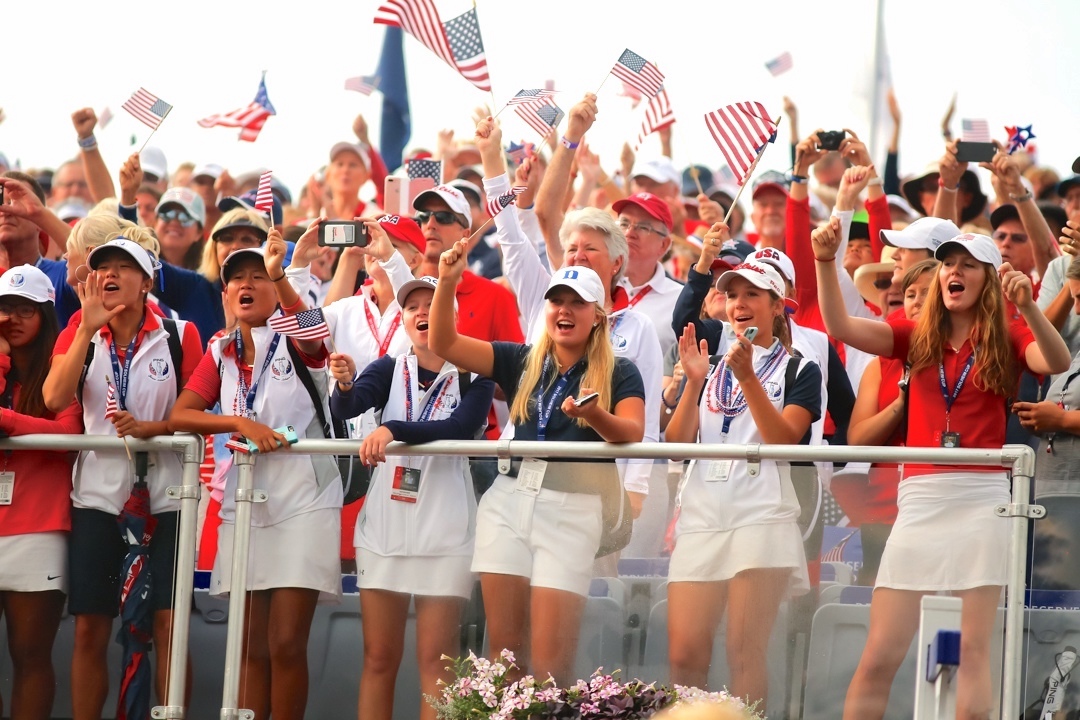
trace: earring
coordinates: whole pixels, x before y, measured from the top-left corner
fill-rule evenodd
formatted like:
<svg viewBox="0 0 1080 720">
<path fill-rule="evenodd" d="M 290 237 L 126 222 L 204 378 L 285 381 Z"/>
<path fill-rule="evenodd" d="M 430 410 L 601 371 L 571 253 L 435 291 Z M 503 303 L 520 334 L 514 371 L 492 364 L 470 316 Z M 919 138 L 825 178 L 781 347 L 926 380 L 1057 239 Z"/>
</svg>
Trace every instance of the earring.
<svg viewBox="0 0 1080 720">
<path fill-rule="evenodd" d="M 592 326 L 593 328 L 598 327 L 599 323 L 598 322 L 594 322 Z"/>
</svg>

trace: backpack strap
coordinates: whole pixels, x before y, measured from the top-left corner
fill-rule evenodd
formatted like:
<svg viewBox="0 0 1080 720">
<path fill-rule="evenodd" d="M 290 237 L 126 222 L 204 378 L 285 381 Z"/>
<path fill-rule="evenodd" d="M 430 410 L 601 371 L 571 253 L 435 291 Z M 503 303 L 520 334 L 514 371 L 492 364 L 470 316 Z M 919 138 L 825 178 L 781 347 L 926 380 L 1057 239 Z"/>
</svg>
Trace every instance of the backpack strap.
<svg viewBox="0 0 1080 720">
<path fill-rule="evenodd" d="M 788 362 L 785 373 L 785 384 L 784 388 L 785 398 L 789 388 L 793 387 L 796 380 L 803 356 L 797 350 L 792 350 L 791 357 Z"/>
<path fill-rule="evenodd" d="M 181 372 L 183 361 L 183 356 L 182 343 L 177 323 L 172 318 L 162 318 L 161 323 L 168 334 L 167 338 L 169 350 L 174 370 L 177 394 L 177 398 L 183 389 L 183 381 L 181 376 Z"/>
<path fill-rule="evenodd" d="M 83 401 L 83 389 L 88 372 L 94 358 L 96 348 L 92 339 L 86 352 L 81 374 L 78 383 L 76 393 L 79 404 L 82 405 Z"/>
<path fill-rule="evenodd" d="M 333 439 L 337 428 L 333 428 L 327 418 L 323 408 L 322 398 L 315 385 L 314 379 L 302 358 L 299 351 L 292 342 L 289 342 L 289 338 L 285 337 L 288 352 L 293 364 L 295 372 L 302 383 L 312 402 L 319 423 L 323 430 L 324 438 Z M 340 437 L 347 437 L 346 434 Z"/>
</svg>

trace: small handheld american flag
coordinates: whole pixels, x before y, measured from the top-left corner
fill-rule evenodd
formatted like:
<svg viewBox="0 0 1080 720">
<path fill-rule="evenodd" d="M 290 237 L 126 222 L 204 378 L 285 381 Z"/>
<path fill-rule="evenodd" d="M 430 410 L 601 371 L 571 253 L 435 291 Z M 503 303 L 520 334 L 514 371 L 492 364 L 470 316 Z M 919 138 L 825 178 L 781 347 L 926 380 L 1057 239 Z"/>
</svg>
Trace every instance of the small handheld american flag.
<svg viewBox="0 0 1080 720">
<path fill-rule="evenodd" d="M 706 124 L 714 140 L 721 150 L 729 166 L 736 171 L 739 186 L 747 181 L 751 167 L 766 143 L 774 141 L 776 136 L 776 126 L 761 103 L 747 101 L 726 106 L 705 115 Z"/>
<path fill-rule="evenodd" d="M 536 100 L 540 100 L 552 96 L 556 93 L 552 90 L 542 89 L 523 89 L 517 92 L 515 96 L 508 100 L 507 105 L 517 105 L 531 102 Z"/>
<path fill-rule="evenodd" d="M 272 190 L 272 171 L 267 170 L 261 174 L 256 194 L 255 203 L 255 210 L 272 215 L 274 198 Z"/>
<path fill-rule="evenodd" d="M 766 62 L 765 65 L 770 74 L 775 77 L 793 68 L 793 60 L 790 52 L 786 51 L 775 58 Z"/>
<path fill-rule="evenodd" d="M 380 80 L 379 75 L 371 75 L 369 76 L 361 76 L 349 78 L 345 80 L 345 89 L 358 92 L 366 96 L 370 96 L 378 87 Z"/>
<path fill-rule="evenodd" d="M 437 183 L 442 182 L 442 166 L 441 161 L 422 159 L 413 159 L 406 162 L 406 170 L 408 178 L 412 180 L 423 178 L 431 178 Z"/>
<path fill-rule="evenodd" d="M 141 122 L 154 130 L 158 128 L 173 107 L 169 104 L 150 93 L 143 88 L 139 88 L 130 99 L 123 103 L 122 108 L 131 114 Z"/>
<path fill-rule="evenodd" d="M 985 119 L 962 119 L 962 132 L 961 139 L 966 142 L 974 142 L 987 143 L 991 142 L 991 136 L 988 123 Z"/>
<path fill-rule="evenodd" d="M 299 340 L 320 340 L 330 337 L 330 332 L 321 307 L 294 314 L 275 317 L 269 320 L 268 325 L 274 331 Z"/>
<path fill-rule="evenodd" d="M 493 218 L 511 204 L 515 203 L 518 195 L 524 192 L 527 188 L 524 186 L 513 186 L 510 191 L 495 198 L 488 199 L 486 209 L 489 216 Z"/>
<path fill-rule="evenodd" d="M 638 148 L 644 141 L 645 137 L 674 123 L 676 119 L 666 90 L 663 86 L 657 95 L 650 99 L 646 109 L 645 116 L 637 140 Z"/>
<path fill-rule="evenodd" d="M 119 410 L 117 398 L 114 386 L 108 377 L 106 377 L 107 385 L 106 403 L 104 415 L 104 420 L 110 420 L 116 415 Z"/>
<path fill-rule="evenodd" d="M 548 98 L 543 100 L 520 105 L 515 108 L 515 112 L 535 131 L 545 138 L 550 134 L 553 128 L 557 127 L 566 114 Z"/>
<path fill-rule="evenodd" d="M 611 72 L 619 79 L 639 90 L 647 97 L 654 97 L 660 90 L 664 80 L 664 75 L 654 65 L 627 48 L 618 59 Z"/>
</svg>

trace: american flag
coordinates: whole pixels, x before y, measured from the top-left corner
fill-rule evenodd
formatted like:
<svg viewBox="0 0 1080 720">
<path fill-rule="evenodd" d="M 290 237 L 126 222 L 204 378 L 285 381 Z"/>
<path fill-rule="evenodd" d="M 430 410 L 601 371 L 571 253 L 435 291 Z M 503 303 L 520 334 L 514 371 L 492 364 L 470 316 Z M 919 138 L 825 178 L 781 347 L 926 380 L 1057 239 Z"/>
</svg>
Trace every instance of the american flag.
<svg viewBox="0 0 1080 720">
<path fill-rule="evenodd" d="M 651 63 L 627 48 L 618 59 L 611 72 L 618 78 L 642 92 L 644 96 L 653 97 L 660 91 L 665 76 Z"/>
<path fill-rule="evenodd" d="M 261 174 L 256 194 L 255 203 L 255 210 L 271 214 L 273 209 L 274 196 L 272 190 L 271 182 L 272 178 L 272 171 L 267 170 Z"/>
<path fill-rule="evenodd" d="M 266 121 L 271 115 L 276 115 L 276 111 L 268 99 L 264 74 L 260 82 L 258 90 L 254 100 L 246 106 L 222 115 L 215 114 L 197 122 L 201 127 L 208 128 L 217 126 L 242 128 L 238 139 L 248 142 L 254 142 Z"/>
<path fill-rule="evenodd" d="M 420 42 L 479 89 L 486 92 L 491 90 L 485 53 L 475 8 L 443 24 L 432 0 L 389 0 L 378 9 L 374 23 L 399 27 L 416 37 Z"/>
<path fill-rule="evenodd" d="M 173 107 L 169 104 L 150 93 L 143 88 L 139 88 L 121 107 L 141 122 L 156 131 Z"/>
<path fill-rule="evenodd" d="M 553 96 L 555 91 L 544 89 L 522 89 L 513 97 L 507 102 L 507 105 L 516 105 L 530 102 Z"/>
<path fill-rule="evenodd" d="M 294 314 L 275 317 L 269 320 L 268 325 L 274 331 L 299 340 L 320 340 L 330 337 L 330 332 L 321 308 L 315 308 Z"/>
<path fill-rule="evenodd" d="M 100 114 L 98 120 L 99 127 L 104 130 L 111 121 L 113 117 L 113 114 L 110 108 L 105 107 Z"/>
<path fill-rule="evenodd" d="M 991 136 L 988 122 L 984 119 L 962 119 L 962 134 L 961 139 L 966 142 L 974 142 L 987 143 L 991 142 Z"/>
<path fill-rule="evenodd" d="M 368 75 L 349 78 L 345 80 L 345 89 L 361 93 L 366 96 L 370 96 L 378 87 L 380 80 L 379 75 Z"/>
<path fill-rule="evenodd" d="M 107 390 L 106 403 L 104 415 L 104 420 L 110 420 L 116 415 L 119 410 L 117 398 L 114 387 L 107 376 Z"/>
<path fill-rule="evenodd" d="M 412 180 L 423 178 L 432 178 L 437 184 L 442 182 L 442 168 L 441 161 L 422 159 L 414 159 L 408 161 L 406 165 L 406 170 L 408 178 Z"/>
<path fill-rule="evenodd" d="M 508 206 L 515 203 L 517 196 L 524 192 L 527 188 L 524 186 L 513 186 L 510 191 L 495 198 L 488 199 L 486 207 L 487 213 L 493 218 Z"/>
<path fill-rule="evenodd" d="M 517 106 L 514 111 L 532 128 L 543 137 L 546 138 L 554 128 L 558 125 L 566 114 L 557 106 L 547 98 L 542 101 L 538 101 Z"/>
<path fill-rule="evenodd" d="M 534 144 L 523 141 L 520 145 L 512 141 L 507 149 L 507 154 L 515 165 L 519 165 L 533 152 Z"/>
<path fill-rule="evenodd" d="M 747 101 L 727 106 L 706 114 L 705 119 L 708 128 L 714 140 L 720 148 L 729 166 L 737 172 L 739 185 L 744 184 L 748 178 L 748 171 L 759 153 L 767 142 L 775 140 L 776 126 L 761 103 Z"/>
<path fill-rule="evenodd" d="M 847 544 L 858 531 L 856 529 L 839 541 L 835 546 L 825 553 L 821 555 L 820 561 L 823 563 L 832 562 L 843 562 L 843 553 Z"/>
<path fill-rule="evenodd" d="M 637 140 L 637 146 L 640 147 L 646 137 L 650 134 L 666 127 L 675 122 L 675 118 L 666 89 L 662 87 L 657 95 L 650 99 L 645 112 L 645 116 Z"/>
<path fill-rule="evenodd" d="M 629 97 L 632 101 L 632 109 L 635 109 L 639 105 L 643 98 L 642 93 L 634 86 L 626 82 L 622 82 L 622 91 L 618 94 L 623 97 Z"/>
<path fill-rule="evenodd" d="M 766 62 L 765 65 L 770 74 L 775 77 L 793 68 L 793 61 L 790 52 L 785 52 L 773 59 Z"/>
</svg>

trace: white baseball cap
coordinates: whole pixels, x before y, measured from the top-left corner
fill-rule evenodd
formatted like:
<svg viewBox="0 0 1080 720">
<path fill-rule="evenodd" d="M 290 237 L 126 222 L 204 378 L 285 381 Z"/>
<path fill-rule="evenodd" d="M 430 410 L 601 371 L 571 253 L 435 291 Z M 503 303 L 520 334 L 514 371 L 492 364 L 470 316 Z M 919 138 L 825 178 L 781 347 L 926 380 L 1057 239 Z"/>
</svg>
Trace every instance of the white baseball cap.
<svg viewBox="0 0 1080 720">
<path fill-rule="evenodd" d="M 414 209 L 420 210 L 421 203 L 426 198 L 434 196 L 442 199 L 453 213 L 461 216 L 466 222 L 465 228 L 471 229 L 471 211 L 469 203 L 460 189 L 444 184 L 422 192 L 417 195 L 413 202 Z"/>
<path fill-rule="evenodd" d="M 960 229 L 951 221 L 934 217 L 922 217 L 910 224 L 902 230 L 880 230 L 880 238 L 884 244 L 907 249 L 921 249 L 934 251 L 944 242 L 961 234 Z"/>
<path fill-rule="evenodd" d="M 659 183 L 672 182 L 681 186 L 681 175 L 669 158 L 662 157 L 638 162 L 633 167 L 630 177 L 645 176 Z"/>
<path fill-rule="evenodd" d="M 411 280 L 402 285 L 398 290 L 396 297 L 398 304 L 403 307 L 409 294 L 415 290 L 420 289 L 436 290 L 438 279 L 432 276 L 422 276 L 422 277 Z"/>
<path fill-rule="evenodd" d="M 137 243 L 126 238 L 118 237 L 93 249 L 87 257 L 86 265 L 94 270 L 102 260 L 107 251 L 114 250 L 128 254 L 148 277 L 153 278 L 155 269 L 161 266 L 156 257 L 149 251 Z"/>
<path fill-rule="evenodd" d="M 775 248 L 767 247 L 758 250 L 746 257 L 746 262 L 763 263 L 771 265 L 776 268 L 785 279 L 794 287 L 796 283 L 795 267 L 792 261 L 784 252 Z"/>
<path fill-rule="evenodd" d="M 204 176 L 210 177 L 216 181 L 222 174 L 224 170 L 220 164 L 209 163 L 198 167 L 193 170 L 192 175 L 193 178 Z"/>
<path fill-rule="evenodd" d="M 160 214 L 170 205 L 177 205 L 202 226 L 205 226 L 206 220 L 205 205 L 202 197 L 189 188 L 185 187 L 176 187 L 168 189 L 162 196 L 154 212 Z"/>
<path fill-rule="evenodd" d="M 221 279 L 223 283 L 227 283 L 232 273 L 235 269 L 237 265 L 237 261 L 248 255 L 252 255 L 258 257 L 261 262 L 265 263 L 265 247 L 259 247 L 257 248 L 240 248 L 230 253 L 223 262 L 220 271 Z"/>
<path fill-rule="evenodd" d="M 160 180 L 168 180 L 168 168 L 166 158 L 164 153 L 159 147 L 151 146 L 143 149 L 140 153 L 140 165 L 144 173 L 149 173 L 155 176 Z"/>
<path fill-rule="evenodd" d="M 545 294 L 545 300 L 549 297 L 554 289 L 558 287 L 567 287 L 571 289 L 587 302 L 602 303 L 605 296 L 603 283 L 596 272 L 586 266 L 569 266 L 559 270 L 552 276 Z"/>
<path fill-rule="evenodd" d="M 356 154 L 366 168 L 370 170 L 370 161 L 368 155 L 368 148 L 364 145 L 359 143 L 339 142 L 332 146 L 330 153 L 330 161 L 333 162 L 337 155 L 343 152 L 350 152 Z"/>
<path fill-rule="evenodd" d="M 55 303 L 55 290 L 53 284 L 43 272 L 32 265 L 24 264 L 9 269 L 0 276 L 0 297 L 11 296 L 16 296 L 40 303 L 48 302 Z"/>
<path fill-rule="evenodd" d="M 725 292 L 731 281 L 737 277 L 742 277 L 758 288 L 769 290 L 785 301 L 785 306 L 794 311 L 798 308 L 797 302 L 786 297 L 784 281 L 779 272 L 773 265 L 762 262 L 747 261 L 738 265 L 732 269 L 721 274 L 716 283 L 716 289 L 720 292 Z"/>
<path fill-rule="evenodd" d="M 970 253 L 973 257 L 981 262 L 989 264 L 996 269 L 1002 264 L 1002 257 L 994 241 L 988 236 L 980 234 L 962 233 L 940 244 L 935 251 L 935 258 L 942 261 L 950 250 L 956 247 L 960 247 Z"/>
</svg>

